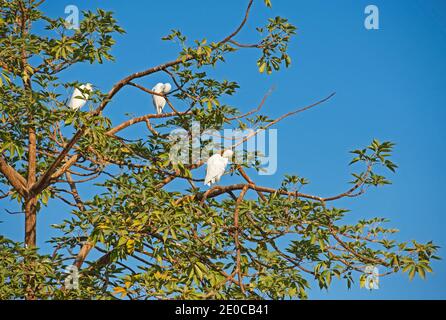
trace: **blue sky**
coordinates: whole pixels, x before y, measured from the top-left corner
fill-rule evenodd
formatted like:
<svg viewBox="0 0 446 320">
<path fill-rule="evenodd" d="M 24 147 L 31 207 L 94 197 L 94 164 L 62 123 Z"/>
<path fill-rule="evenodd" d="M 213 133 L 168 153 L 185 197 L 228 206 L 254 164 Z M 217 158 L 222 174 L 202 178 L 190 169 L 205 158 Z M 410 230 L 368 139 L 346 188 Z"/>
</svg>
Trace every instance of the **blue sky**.
<svg viewBox="0 0 446 320">
<path fill-rule="evenodd" d="M 257 105 L 266 91 L 274 85 L 276 89 L 262 112 L 274 117 L 317 100 L 336 90 L 337 94 L 329 103 L 278 124 L 278 170 L 275 176 L 255 176 L 259 184 L 277 186 L 284 174 L 291 173 L 306 177 L 312 182 L 305 190 L 322 196 L 336 194 L 347 189 L 351 168 L 347 165 L 350 159 L 348 151 L 365 146 L 374 138 L 394 141 L 396 145 L 394 159 L 400 169 L 392 177 L 393 185 L 371 191 L 361 198 L 344 200 L 335 205 L 352 209 L 346 221 L 381 216 L 391 219 L 390 226 L 400 229 L 396 239 L 426 241 L 432 240 L 442 247 L 446 245 L 445 227 L 446 217 L 441 201 L 445 191 L 444 182 L 446 175 L 441 164 L 446 155 L 444 121 L 446 114 L 446 2 L 439 0 L 336 0 L 303 0 L 297 1 L 273 0 L 273 9 L 266 9 L 261 2 L 255 4 L 249 22 L 238 40 L 248 42 L 255 41 L 254 27 L 263 25 L 266 18 L 279 15 L 287 18 L 298 27 L 298 33 L 289 49 L 293 62 L 291 68 L 271 76 L 259 75 L 255 62 L 258 56 L 255 51 L 247 50 L 228 57 L 227 62 L 214 71 L 217 78 L 238 81 L 241 87 L 237 94 L 225 102 L 246 111 Z M 99 66 L 81 65 L 63 74 L 65 81 L 91 82 L 105 91 L 124 76 L 176 58 L 177 46 L 159 40 L 172 29 L 180 29 L 191 39 L 221 39 L 239 23 L 247 1 L 170 1 L 168 6 L 162 1 L 98 1 L 64 1 L 47 0 L 44 9 L 50 16 L 63 16 L 65 5 L 76 4 L 81 10 L 101 7 L 116 12 L 116 17 L 128 34 L 117 37 L 117 44 L 113 51 L 117 61 Z M 344 282 L 335 282 L 328 292 L 314 288 L 308 295 L 314 299 L 446 299 L 446 269 L 443 260 L 433 264 L 434 273 L 425 280 L 416 279 L 410 283 L 406 275 L 395 275 L 381 279 L 380 289 L 370 292 L 356 286 L 348 291 Z M 118 122 L 125 112 L 144 114 L 153 107 L 147 97 L 131 87 L 118 96 L 105 113 Z M 52 204 L 40 213 L 38 219 L 38 242 L 43 248 L 48 237 L 55 234 L 48 225 L 61 222 L 68 214 L 67 208 L 58 204 Z M 16 215 L 11 216 L 0 210 L 0 233 L 19 241 L 23 238 L 23 217 Z M 380 10 L 380 30 L 364 29 L 364 7 L 374 3 Z M 140 81 L 147 86 L 168 79 L 162 74 Z M 2 201 L 0 208 L 14 209 L 13 204 Z M 445 249 L 440 249 L 440 256 L 445 256 Z"/>
</svg>

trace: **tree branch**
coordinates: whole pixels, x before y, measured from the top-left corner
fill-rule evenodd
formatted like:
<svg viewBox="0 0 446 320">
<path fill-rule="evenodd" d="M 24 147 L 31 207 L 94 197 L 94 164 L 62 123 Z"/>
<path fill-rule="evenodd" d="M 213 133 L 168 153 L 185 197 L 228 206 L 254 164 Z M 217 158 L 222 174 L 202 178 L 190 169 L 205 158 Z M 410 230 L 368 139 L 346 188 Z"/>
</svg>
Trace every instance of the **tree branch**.
<svg viewBox="0 0 446 320">
<path fill-rule="evenodd" d="M 24 177 L 6 162 L 6 161 L 1 154 L 0 157 L 0 172 L 5 176 L 8 181 L 21 196 L 26 196 L 28 192 L 27 186 L 27 182 Z"/>
</svg>

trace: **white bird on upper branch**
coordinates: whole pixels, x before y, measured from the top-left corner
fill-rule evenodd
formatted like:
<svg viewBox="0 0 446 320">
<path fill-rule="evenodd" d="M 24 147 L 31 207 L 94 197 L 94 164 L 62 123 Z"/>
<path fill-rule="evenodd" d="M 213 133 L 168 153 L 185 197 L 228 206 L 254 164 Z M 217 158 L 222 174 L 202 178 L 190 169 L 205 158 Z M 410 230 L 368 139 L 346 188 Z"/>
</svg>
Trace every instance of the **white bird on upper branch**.
<svg viewBox="0 0 446 320">
<path fill-rule="evenodd" d="M 210 186 L 214 183 L 218 182 L 221 178 L 225 171 L 227 165 L 229 161 L 233 155 L 233 150 L 225 150 L 222 156 L 219 153 L 215 154 L 208 159 L 207 164 L 207 168 L 205 180 L 204 184 Z"/>
<path fill-rule="evenodd" d="M 92 84 L 88 83 L 87 84 L 79 86 L 79 88 L 75 88 L 71 98 L 68 105 L 69 108 L 76 111 L 83 107 L 87 102 L 90 97 L 90 93 L 94 90 Z"/>
<path fill-rule="evenodd" d="M 166 103 L 166 99 L 164 97 L 157 95 L 152 94 L 153 102 L 157 112 L 157 114 L 161 114 L 164 107 Z M 158 83 L 152 88 L 152 92 L 153 91 L 160 94 L 166 94 L 171 91 L 171 87 L 170 83 L 168 83 L 162 84 L 164 83 Z"/>
</svg>

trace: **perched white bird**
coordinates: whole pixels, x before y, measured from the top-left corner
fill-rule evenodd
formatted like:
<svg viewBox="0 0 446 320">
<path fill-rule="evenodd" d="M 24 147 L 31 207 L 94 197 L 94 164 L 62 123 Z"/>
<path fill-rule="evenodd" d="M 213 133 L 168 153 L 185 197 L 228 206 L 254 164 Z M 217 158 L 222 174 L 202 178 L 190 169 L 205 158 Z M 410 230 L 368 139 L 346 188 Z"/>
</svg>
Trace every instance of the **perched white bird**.
<svg viewBox="0 0 446 320">
<path fill-rule="evenodd" d="M 79 86 L 79 88 L 75 88 L 71 98 L 69 104 L 68 103 L 69 108 L 77 111 L 78 110 L 84 106 L 88 100 L 93 89 L 92 84 L 88 83 L 87 84 Z"/>
<path fill-rule="evenodd" d="M 215 154 L 208 159 L 207 164 L 207 170 L 204 184 L 210 186 L 214 183 L 218 182 L 224 173 L 229 160 L 233 155 L 233 150 L 225 150 L 222 156 L 219 153 Z"/>
<path fill-rule="evenodd" d="M 156 109 L 157 113 L 157 114 L 161 114 L 164 107 L 166 103 L 166 99 L 164 97 L 156 95 L 152 95 L 153 101 L 153 103 Z M 171 87 L 170 83 L 164 83 L 166 84 L 161 83 L 157 83 L 152 89 L 154 92 L 162 94 L 166 94 L 171 91 Z"/>
</svg>

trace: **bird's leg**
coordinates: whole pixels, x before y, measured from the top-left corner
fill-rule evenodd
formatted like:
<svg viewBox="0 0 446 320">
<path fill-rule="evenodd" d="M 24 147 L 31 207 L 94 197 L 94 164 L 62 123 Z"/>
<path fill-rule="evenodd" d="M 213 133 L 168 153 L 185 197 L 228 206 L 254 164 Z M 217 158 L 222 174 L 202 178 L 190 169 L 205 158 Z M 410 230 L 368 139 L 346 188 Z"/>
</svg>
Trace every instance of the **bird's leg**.
<svg viewBox="0 0 446 320">
<path fill-rule="evenodd" d="M 231 196 L 233 200 L 237 201 L 238 198 L 236 196 L 230 189 L 228 192 L 230 196 Z"/>
</svg>

